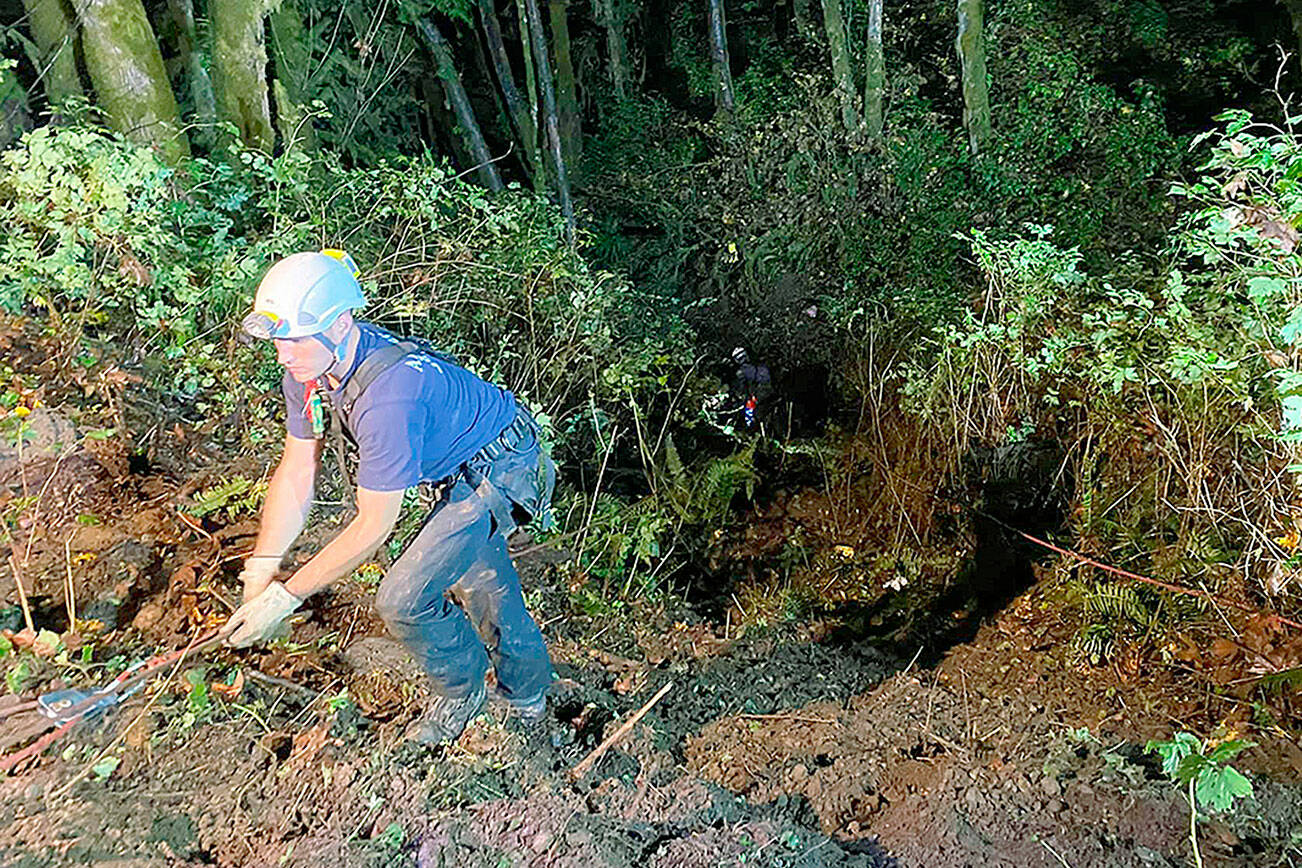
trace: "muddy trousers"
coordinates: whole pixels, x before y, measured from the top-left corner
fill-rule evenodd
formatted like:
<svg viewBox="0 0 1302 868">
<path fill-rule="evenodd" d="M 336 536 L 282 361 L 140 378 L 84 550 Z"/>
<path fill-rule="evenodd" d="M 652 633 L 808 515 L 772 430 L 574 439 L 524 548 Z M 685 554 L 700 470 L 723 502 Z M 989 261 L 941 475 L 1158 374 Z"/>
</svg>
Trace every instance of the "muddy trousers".
<svg viewBox="0 0 1302 868">
<path fill-rule="evenodd" d="M 452 698 L 462 698 L 483 682 L 490 660 L 495 668 L 499 689 L 506 698 L 525 703 L 543 694 L 552 680 L 552 667 L 540 629 L 525 607 L 519 576 L 508 555 L 506 536 L 514 530 L 513 507 L 527 501 L 516 493 L 531 492 L 535 508 L 540 495 L 548 499 L 555 468 L 534 448 L 504 454 L 492 460 L 474 460 L 460 472 L 426 520 L 422 528 L 382 582 L 376 597 L 377 610 L 390 629 L 428 673 L 434 690 Z"/>
</svg>

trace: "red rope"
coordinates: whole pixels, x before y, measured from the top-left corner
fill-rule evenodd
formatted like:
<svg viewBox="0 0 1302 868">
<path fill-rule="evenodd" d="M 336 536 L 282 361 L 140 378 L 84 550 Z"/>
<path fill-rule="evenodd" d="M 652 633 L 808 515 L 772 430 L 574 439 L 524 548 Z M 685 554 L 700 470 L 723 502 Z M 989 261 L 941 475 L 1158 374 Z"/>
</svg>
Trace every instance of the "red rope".
<svg viewBox="0 0 1302 868">
<path fill-rule="evenodd" d="M 10 755 L 0 759 L 0 773 L 7 773 L 14 767 L 25 760 L 42 752 L 51 744 L 70 730 L 82 718 L 78 717 L 68 721 L 57 728 L 47 733 L 25 748 Z"/>
</svg>

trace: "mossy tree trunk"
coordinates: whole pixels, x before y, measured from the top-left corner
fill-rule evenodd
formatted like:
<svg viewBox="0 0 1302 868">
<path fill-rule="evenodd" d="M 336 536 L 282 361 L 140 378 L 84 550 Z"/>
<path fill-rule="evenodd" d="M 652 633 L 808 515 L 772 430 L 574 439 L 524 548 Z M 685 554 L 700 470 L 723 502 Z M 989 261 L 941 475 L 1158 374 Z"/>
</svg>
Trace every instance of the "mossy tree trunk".
<svg viewBox="0 0 1302 868">
<path fill-rule="evenodd" d="M 869 141 L 880 142 L 884 126 L 884 117 L 883 108 L 885 88 L 885 68 L 882 36 L 883 18 L 883 0 L 868 0 L 867 44 L 865 53 L 866 75 L 864 103 L 864 113 L 865 131 Z"/>
<path fill-rule="evenodd" d="M 193 0 L 169 0 L 168 7 L 176 33 L 177 50 L 184 71 L 195 113 L 194 119 L 197 125 L 196 142 L 202 146 L 211 146 L 215 132 L 217 117 L 214 91 L 204 60 L 204 53 L 198 41 L 193 4 Z"/>
<path fill-rule="evenodd" d="M 566 165 L 561 139 L 555 93 L 542 22 L 537 0 L 524 0 L 525 4 L 529 35 L 542 105 L 543 118 L 549 150 L 552 158 L 555 179 L 565 225 L 567 243 L 573 246 L 575 235 L 575 219 Z"/>
<path fill-rule="evenodd" d="M 13 68 L 0 68 L 0 148 L 7 147 L 16 141 L 32 126 L 28 103 L 28 95 L 15 74 Z"/>
<path fill-rule="evenodd" d="M 627 64 L 627 49 L 623 37 L 622 20 L 616 13 L 614 0 L 594 0 L 594 15 L 605 31 L 608 53 L 608 64 L 611 81 L 617 96 L 621 99 L 626 98 L 629 88 L 629 76 Z"/>
<path fill-rule="evenodd" d="M 709 0 L 709 20 L 708 27 L 710 39 L 710 54 L 716 80 L 716 106 L 720 111 L 731 112 L 735 109 L 735 98 L 730 68 L 730 60 L 727 44 L 725 11 L 722 0 Z"/>
<path fill-rule="evenodd" d="M 63 0 L 24 0 L 30 31 L 41 56 L 40 68 L 43 72 L 43 79 L 47 100 L 52 107 L 57 107 L 67 98 L 84 96 L 77 68 L 75 46 L 76 32 L 74 18 L 69 7 L 65 7 Z"/>
<path fill-rule="evenodd" d="M 296 3 L 291 0 L 280 0 L 269 16 L 274 74 L 272 86 L 276 104 L 276 124 L 283 147 L 289 149 L 316 150 L 316 141 L 310 115 L 305 107 L 309 91 L 308 82 L 311 73 L 310 54 L 304 34 L 301 14 Z"/>
<path fill-rule="evenodd" d="M 547 174 L 543 154 L 545 135 L 542 131 L 543 123 L 540 119 L 538 88 L 528 14 L 524 0 L 515 0 L 516 4 L 519 34 L 522 43 L 525 72 L 525 85 L 528 96 L 530 117 L 535 133 L 533 161 L 537 169 L 533 177 L 535 191 L 541 193 L 547 189 Z"/>
<path fill-rule="evenodd" d="M 133 141 L 158 147 L 167 161 L 173 162 L 189 154 L 189 142 L 182 131 L 175 97 L 170 87 L 159 47 L 141 0 L 79 0 L 77 11 L 87 72 L 95 92 L 98 105 L 105 111 L 111 126 Z"/>
<path fill-rule="evenodd" d="M 841 0 L 822 0 L 824 27 L 829 46 L 835 85 L 841 109 L 843 125 L 847 133 L 857 133 L 860 124 L 850 56 L 847 43 L 847 35 L 841 8 Z"/>
<path fill-rule="evenodd" d="M 268 60 L 264 37 L 264 21 L 268 8 L 266 0 L 210 0 L 209 9 L 213 41 L 213 83 L 220 120 L 233 124 L 239 132 L 241 141 L 248 147 L 270 153 L 274 145 L 274 131 L 271 120 L 267 74 Z"/>
<path fill-rule="evenodd" d="M 467 149 L 476 163 L 476 169 L 484 185 L 495 192 L 503 189 L 503 184 L 497 171 L 457 70 L 450 47 L 441 32 L 429 17 L 422 17 L 417 24 L 436 63 L 438 74 L 448 102 L 456 117 L 461 137 Z"/>
<path fill-rule="evenodd" d="M 516 84 L 502 34 L 500 23 L 493 0 L 479 0 L 480 19 L 485 35 L 489 56 L 509 117 L 523 149 L 522 162 L 532 175 L 541 170 L 534 162 L 537 148 L 537 129 L 528 103 Z"/>
<path fill-rule="evenodd" d="M 572 169 L 576 167 L 581 153 L 581 120 L 578 107 L 576 78 L 573 64 L 568 19 L 568 0 L 549 0 L 550 17 L 553 40 L 553 49 L 556 63 L 555 71 L 556 96 L 560 136 L 567 166 Z"/>
<path fill-rule="evenodd" d="M 957 26 L 956 49 L 960 61 L 964 107 L 963 119 L 968 138 L 970 152 L 975 155 L 981 152 L 992 136 L 992 125 L 989 101 L 983 28 L 984 0 L 957 0 Z"/>
</svg>

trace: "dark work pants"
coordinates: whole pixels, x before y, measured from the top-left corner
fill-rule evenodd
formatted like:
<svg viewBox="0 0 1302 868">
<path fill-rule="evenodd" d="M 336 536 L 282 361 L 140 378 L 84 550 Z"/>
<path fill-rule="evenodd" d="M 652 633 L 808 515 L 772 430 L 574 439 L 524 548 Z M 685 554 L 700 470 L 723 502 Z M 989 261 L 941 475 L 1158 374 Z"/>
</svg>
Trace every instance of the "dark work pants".
<svg viewBox="0 0 1302 868">
<path fill-rule="evenodd" d="M 377 592 L 376 607 L 392 633 L 404 644 L 429 675 L 437 693 L 461 699 L 482 682 L 491 659 L 500 689 L 507 698 L 528 702 L 543 694 L 551 681 L 552 668 L 541 631 L 525 607 L 519 576 L 509 557 L 506 538 L 516 527 L 512 509 L 517 505 L 533 515 L 547 506 L 556 472 L 532 433 L 527 433 L 490 461 L 478 456 L 460 470 L 411 543 L 386 576 Z"/>
</svg>

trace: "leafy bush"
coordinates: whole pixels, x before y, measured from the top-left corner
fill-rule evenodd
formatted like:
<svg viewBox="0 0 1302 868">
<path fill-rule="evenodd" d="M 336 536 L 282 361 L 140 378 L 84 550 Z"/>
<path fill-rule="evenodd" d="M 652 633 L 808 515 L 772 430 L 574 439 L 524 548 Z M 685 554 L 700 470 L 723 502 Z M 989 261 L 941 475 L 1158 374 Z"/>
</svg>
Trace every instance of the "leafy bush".
<svg viewBox="0 0 1302 868">
<path fill-rule="evenodd" d="M 1212 153 L 1198 182 L 1175 187 L 1174 194 L 1195 204 L 1172 232 L 1166 262 L 1155 268 L 1130 257 L 1106 277 L 1087 273 L 1079 249 L 1056 246 L 1046 226 L 1023 236 L 999 238 L 973 231 L 969 243 L 987 282 L 984 294 L 959 313 L 956 323 L 931 330 L 929 361 L 912 363 L 905 388 L 910 410 L 943 431 L 957 457 L 973 443 L 995 444 L 1024 429 L 1061 440 L 1073 455 L 1081 535 L 1126 544 L 1150 555 L 1168 546 L 1200 563 L 1232 564 L 1254 571 L 1264 592 L 1279 593 L 1294 582 L 1293 552 L 1284 541 L 1296 538 L 1290 504 L 1302 432 L 1302 378 L 1295 349 L 1302 337 L 1302 259 L 1297 250 L 1302 209 L 1296 178 L 1302 171 L 1302 142 L 1289 130 L 1255 126 L 1243 113 L 1231 113 L 1223 130 L 1208 134 Z"/>
<path fill-rule="evenodd" d="M 276 258 L 300 249 L 346 247 L 360 265 L 369 303 L 362 316 L 401 332 L 428 336 L 482 374 L 507 385 L 552 418 L 557 431 L 570 431 L 567 416 L 599 401 L 614 415 L 628 414 L 630 395 L 663 388 L 668 375 L 691 365 L 682 321 L 669 303 L 649 298 L 612 273 L 591 269 L 580 254 L 564 244 L 559 215 L 544 199 L 516 188 L 496 197 L 460 179 L 433 156 L 379 162 L 373 168 L 345 170 L 331 155 L 232 153 L 226 162 L 192 159 L 171 170 L 149 151 L 100 130 L 45 126 L 0 157 L 0 267 L 0 303 L 11 311 L 42 310 L 53 328 L 65 334 L 70 357 L 90 348 L 121 360 L 163 350 L 172 361 L 151 382 L 158 389 L 230 407 L 280 379 L 267 345 L 246 346 L 236 340 L 236 326 L 261 275 Z M 232 377 L 231 369 L 253 371 L 254 377 Z"/>
</svg>

